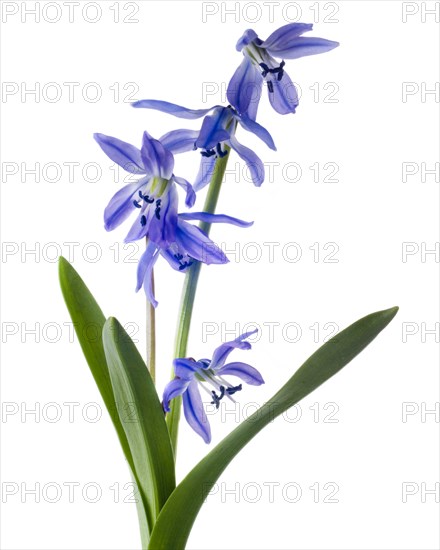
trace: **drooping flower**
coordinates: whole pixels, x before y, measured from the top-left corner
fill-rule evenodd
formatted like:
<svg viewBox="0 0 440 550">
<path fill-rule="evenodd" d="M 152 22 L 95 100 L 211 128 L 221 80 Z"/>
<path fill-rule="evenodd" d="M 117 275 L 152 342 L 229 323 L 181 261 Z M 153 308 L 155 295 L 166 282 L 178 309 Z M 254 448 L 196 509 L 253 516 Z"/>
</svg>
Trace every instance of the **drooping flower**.
<svg viewBox="0 0 440 550">
<path fill-rule="evenodd" d="M 244 54 L 244 59 L 235 72 L 229 83 L 227 91 L 228 101 L 233 104 L 239 113 L 245 112 L 251 118 L 255 119 L 261 94 L 263 81 L 267 83 L 268 94 L 271 105 L 280 114 L 294 113 L 298 103 L 298 94 L 292 81 L 284 69 L 285 63 L 284 59 L 294 59 L 306 56 L 327 52 L 337 47 L 340 43 L 316 37 L 304 37 L 300 35 L 313 29 L 313 24 L 297 23 L 290 23 L 276 30 L 264 41 L 259 38 L 253 29 L 247 29 L 237 43 L 236 49 Z M 281 59 L 280 64 L 275 58 Z"/>
<path fill-rule="evenodd" d="M 158 140 L 152 138 L 148 133 L 144 132 L 141 150 L 134 146 L 119 139 L 101 134 L 94 134 L 94 137 L 106 155 L 125 170 L 133 174 L 142 175 L 141 179 L 122 188 L 113 196 L 104 212 L 105 230 L 110 231 L 116 228 L 134 212 L 138 214 L 126 238 L 126 242 L 135 241 L 146 236 L 158 245 L 164 247 L 175 241 L 176 235 L 178 200 L 176 184 L 180 185 L 186 192 L 186 204 L 190 207 L 194 205 L 195 199 L 195 193 L 190 183 L 184 179 L 173 174 L 174 164 L 173 154 Z"/>
<path fill-rule="evenodd" d="M 272 149 L 276 150 L 272 137 L 266 129 L 248 116 L 246 112 L 238 113 L 233 104 L 225 107 L 219 105 L 205 109 L 190 109 L 168 102 L 157 100 L 140 100 L 131 105 L 136 108 L 145 108 L 158 110 L 185 119 L 194 119 L 204 117 L 201 129 L 198 131 L 186 129 L 174 130 L 159 138 L 166 148 L 175 154 L 197 149 L 201 149 L 201 165 L 193 187 L 197 191 L 207 185 L 212 175 L 217 157 L 224 157 L 228 153 L 224 149 L 224 145 L 229 146 L 244 160 L 248 167 L 254 184 L 258 186 L 264 181 L 264 166 L 260 158 L 250 149 L 239 142 L 234 135 L 238 123 L 245 129 L 253 133 Z"/>
<path fill-rule="evenodd" d="M 145 251 L 139 261 L 137 275 L 137 291 L 143 286 L 148 300 L 155 308 L 158 304 L 151 284 L 151 274 L 155 264 L 160 255 L 164 257 L 173 269 L 184 273 L 196 261 L 208 264 L 221 264 L 228 263 L 228 259 L 220 247 L 213 242 L 202 230 L 187 221 L 197 220 L 209 223 L 227 223 L 242 227 L 250 227 L 254 222 L 246 222 L 229 216 L 217 214 L 209 214 L 205 212 L 195 212 L 178 214 L 175 236 L 175 240 L 165 246 L 160 246 L 153 241 L 149 242 Z"/>
<path fill-rule="evenodd" d="M 170 401 L 178 396 L 182 395 L 185 418 L 194 431 L 201 436 L 206 443 L 211 443 L 211 429 L 204 410 L 200 388 L 208 394 L 212 404 L 219 408 L 220 402 L 224 397 L 233 400 L 232 395 L 242 390 L 242 384 L 234 385 L 225 380 L 224 376 L 234 376 L 248 384 L 257 386 L 263 384 L 264 380 L 258 370 L 248 364 L 240 362 L 225 363 L 229 355 L 234 349 L 251 350 L 251 344 L 245 340 L 258 331 L 254 330 L 243 334 L 234 340 L 223 343 L 214 352 L 211 360 L 207 359 L 201 359 L 197 361 L 191 358 L 178 358 L 174 360 L 174 366 L 175 378 L 165 386 L 163 397 L 163 407 L 165 412 L 170 412 Z"/>
</svg>

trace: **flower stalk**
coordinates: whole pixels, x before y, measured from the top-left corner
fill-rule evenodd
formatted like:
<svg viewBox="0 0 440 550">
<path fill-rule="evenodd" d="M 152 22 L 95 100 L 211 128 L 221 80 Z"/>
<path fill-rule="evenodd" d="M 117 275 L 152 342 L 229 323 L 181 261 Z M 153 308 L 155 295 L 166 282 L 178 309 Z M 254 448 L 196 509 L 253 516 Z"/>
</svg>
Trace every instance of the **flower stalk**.
<svg viewBox="0 0 440 550">
<path fill-rule="evenodd" d="M 194 303 L 202 262 L 194 262 L 187 272 L 185 278 L 182 293 L 176 336 L 174 358 L 186 357 L 187 352 L 187 347 Z M 204 212 L 214 214 L 216 209 L 222 183 L 230 154 L 230 146 L 225 146 L 226 155 L 222 157 L 217 158 L 214 170 L 208 190 L 204 206 Z M 167 423 L 175 459 L 177 455 L 177 448 L 178 432 L 181 409 L 181 397 L 174 399 L 171 405 L 171 410 L 167 415 Z M 199 225 L 200 229 L 209 235 L 211 223 L 201 221 Z"/>
<path fill-rule="evenodd" d="M 156 384 L 156 331 L 155 308 L 153 304 L 147 299 L 146 304 L 146 346 L 147 354 L 146 361 L 153 383 Z M 154 269 L 151 272 L 151 287 L 153 295 L 155 290 L 154 286 Z"/>
</svg>

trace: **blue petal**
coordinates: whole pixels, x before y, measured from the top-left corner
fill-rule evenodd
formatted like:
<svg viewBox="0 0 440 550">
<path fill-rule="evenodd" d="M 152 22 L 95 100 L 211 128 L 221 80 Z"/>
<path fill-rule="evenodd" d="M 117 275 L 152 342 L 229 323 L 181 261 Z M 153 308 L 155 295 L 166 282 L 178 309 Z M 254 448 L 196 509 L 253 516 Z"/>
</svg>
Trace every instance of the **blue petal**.
<svg viewBox="0 0 440 550">
<path fill-rule="evenodd" d="M 250 43 L 256 40 L 258 40 L 258 36 L 255 32 L 255 31 L 251 29 L 247 29 L 238 41 L 236 45 L 236 51 L 240 51 L 246 46 Z"/>
<path fill-rule="evenodd" d="M 179 246 L 189 254 L 193 258 L 206 264 L 223 264 L 229 261 L 223 251 L 201 230 L 199 228 L 179 219 L 176 235 L 176 240 Z"/>
<path fill-rule="evenodd" d="M 167 180 L 171 177 L 174 167 L 174 158 L 171 152 L 164 147 L 161 142 L 153 138 L 145 131 L 144 133 L 141 154 L 144 166 L 149 173 Z"/>
<path fill-rule="evenodd" d="M 195 149 L 195 143 L 199 135 L 199 131 L 192 130 L 186 129 L 180 129 L 178 130 L 174 130 L 167 133 L 158 140 L 163 144 L 164 148 L 165 147 L 174 154 L 190 151 Z"/>
<path fill-rule="evenodd" d="M 183 358 L 178 358 L 173 361 L 174 372 L 177 377 L 182 379 L 186 381 L 190 381 L 194 379 L 196 373 L 200 366 L 197 362 L 189 359 Z"/>
<path fill-rule="evenodd" d="M 257 386 L 263 384 L 264 380 L 258 370 L 251 366 L 245 363 L 239 362 L 233 362 L 226 365 L 216 370 L 217 374 L 224 375 L 231 375 L 236 376 L 248 384 Z"/>
<path fill-rule="evenodd" d="M 160 253 L 173 269 L 177 271 L 185 274 L 189 267 L 194 263 L 194 259 L 188 255 L 186 251 L 180 246 L 176 242 L 169 246 L 168 248 L 162 249 Z"/>
<path fill-rule="evenodd" d="M 128 172 L 136 174 L 145 174 L 146 172 L 142 160 L 140 151 L 134 146 L 130 144 L 113 137 L 98 133 L 94 133 L 94 138 L 108 157 Z"/>
<path fill-rule="evenodd" d="M 218 214 L 212 214 L 204 212 L 194 212 L 190 213 L 180 213 L 179 218 L 187 221 L 194 220 L 202 221 L 208 223 L 226 223 L 234 225 L 245 228 L 252 226 L 254 222 L 246 222 L 242 220 L 226 215 Z"/>
<path fill-rule="evenodd" d="M 234 340 L 226 342 L 220 345 L 214 352 L 210 367 L 211 369 L 215 370 L 220 369 L 224 365 L 227 358 L 233 349 L 247 350 L 251 349 L 251 344 L 245 341 L 248 337 L 254 334 L 259 330 L 255 329 L 254 331 L 250 331 L 241 335 Z"/>
<path fill-rule="evenodd" d="M 169 405 L 171 400 L 183 394 L 186 390 L 188 386 L 189 382 L 184 380 L 178 379 L 174 379 L 168 383 L 165 388 L 163 394 L 163 408 L 165 412 L 170 412 L 170 407 Z"/>
<path fill-rule="evenodd" d="M 141 100 L 130 104 L 136 108 L 144 108 L 158 110 L 175 116 L 180 118 L 189 119 L 195 119 L 200 118 L 207 114 L 212 108 L 195 110 L 186 108 L 169 102 L 157 100 Z"/>
<path fill-rule="evenodd" d="M 246 115 L 242 115 L 241 117 L 236 116 L 236 118 L 243 128 L 253 133 L 258 137 L 272 150 L 277 150 L 275 145 L 272 137 L 268 131 L 262 126 L 250 118 Z"/>
<path fill-rule="evenodd" d="M 155 307 L 157 307 L 158 303 L 155 299 L 151 283 L 151 274 L 155 264 L 159 256 L 159 251 L 157 247 L 154 243 L 150 242 L 139 261 L 137 271 L 137 284 L 136 291 L 137 293 L 143 284 L 148 301 Z"/>
<path fill-rule="evenodd" d="M 282 115 L 294 113 L 299 102 L 297 92 L 295 87 L 289 76 L 285 72 L 282 79 L 280 82 L 276 77 L 271 78 L 273 92 L 268 91 L 269 99 L 271 104 L 275 111 Z"/>
<path fill-rule="evenodd" d="M 133 198 L 145 182 L 145 179 L 137 182 L 126 185 L 115 194 L 109 202 L 104 212 L 105 229 L 109 232 L 119 226 L 135 209 L 133 205 Z"/>
<path fill-rule="evenodd" d="M 176 183 L 184 189 L 186 193 L 186 197 L 185 204 L 190 208 L 194 206 L 196 199 L 196 194 L 191 184 L 185 179 L 174 175 L 173 178 Z"/>
<path fill-rule="evenodd" d="M 125 243 L 133 242 L 141 239 L 147 236 L 149 228 L 149 226 L 154 215 L 154 207 L 148 206 L 143 205 L 138 216 L 137 216 L 128 233 L 124 240 Z M 142 223 L 142 217 L 144 217 L 144 223 Z"/>
<path fill-rule="evenodd" d="M 246 163 L 249 169 L 253 183 L 257 186 L 260 186 L 264 180 L 265 173 L 264 166 L 260 158 L 250 149 L 239 143 L 235 137 L 236 136 L 231 136 L 229 142 L 230 145 L 237 153 Z"/>
<path fill-rule="evenodd" d="M 178 197 L 176 188 L 173 183 L 169 183 L 167 189 L 161 197 L 160 212 L 157 211 L 157 201 L 155 205 L 151 205 L 150 208 L 154 208 L 155 214 L 152 216 L 149 224 L 148 237 L 160 247 L 165 248 L 175 241 L 177 222 Z"/>
<path fill-rule="evenodd" d="M 193 190 L 198 191 L 203 188 L 209 183 L 214 172 L 216 161 L 216 157 L 214 156 L 206 157 L 201 154 L 201 161 L 198 173 L 196 177 L 193 186 Z"/>
<path fill-rule="evenodd" d="M 290 23 L 279 28 L 272 33 L 260 46 L 260 47 L 268 49 L 270 48 L 275 54 L 279 51 L 285 50 L 290 48 L 292 43 L 303 33 L 311 31 L 313 28 L 313 24 L 299 23 Z M 279 54 L 275 56 L 282 57 Z"/>
<path fill-rule="evenodd" d="M 259 104 L 261 97 L 264 78 L 260 75 L 260 79 L 256 83 L 255 91 L 255 95 L 253 99 L 250 103 L 246 115 L 252 120 L 256 120 Z"/>
<path fill-rule="evenodd" d="M 324 53 L 330 51 L 339 46 L 339 43 L 334 41 L 324 39 L 316 37 L 300 37 L 291 41 L 290 47 L 282 50 L 274 50 L 271 48 L 267 48 L 268 53 L 273 56 L 285 59 L 295 59 L 307 56 Z"/>
<path fill-rule="evenodd" d="M 196 381 L 192 381 L 188 386 L 187 390 L 183 395 L 183 405 L 185 417 L 188 423 L 196 433 L 200 435 L 206 443 L 210 443 L 211 439 L 211 432 L 210 425 L 203 407 L 203 404 L 199 390 L 198 385 Z"/>
<path fill-rule="evenodd" d="M 256 102 L 258 105 L 261 95 L 261 89 L 262 77 L 260 71 L 246 55 L 229 82 L 227 90 L 227 98 L 230 104 L 237 110 L 239 114 L 243 114 L 247 113 L 252 103 Z"/>
<path fill-rule="evenodd" d="M 196 142 L 197 148 L 205 149 L 208 150 L 214 148 L 217 144 L 229 139 L 229 133 L 225 128 L 232 115 L 232 110 L 225 108 L 220 108 L 215 110 L 213 115 L 209 115 L 204 118 L 200 132 Z"/>
</svg>

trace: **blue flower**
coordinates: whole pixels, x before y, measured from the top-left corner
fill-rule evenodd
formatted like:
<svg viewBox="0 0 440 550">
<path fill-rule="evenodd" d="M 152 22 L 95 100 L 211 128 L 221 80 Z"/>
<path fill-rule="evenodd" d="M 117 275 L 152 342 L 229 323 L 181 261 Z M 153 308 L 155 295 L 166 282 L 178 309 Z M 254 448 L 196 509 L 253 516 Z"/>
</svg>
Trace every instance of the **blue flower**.
<svg viewBox="0 0 440 550">
<path fill-rule="evenodd" d="M 204 410 L 200 389 L 201 388 L 208 394 L 212 404 L 219 408 L 220 401 L 224 398 L 228 398 L 234 401 L 232 395 L 242 390 L 242 384 L 234 386 L 224 379 L 225 375 L 235 376 L 247 384 L 258 386 L 264 383 L 262 376 L 255 368 L 245 363 L 239 362 L 225 364 L 230 352 L 237 348 L 244 350 L 251 350 L 251 344 L 245 340 L 258 330 L 256 330 L 243 334 L 234 340 L 222 344 L 214 352 L 212 359 L 201 359 L 197 361 L 191 358 L 178 358 L 174 360 L 174 366 L 175 378 L 165 386 L 163 397 L 163 407 L 165 412 L 170 412 L 170 401 L 176 397 L 182 394 L 185 418 L 189 424 L 203 439 L 208 444 L 211 440 L 211 429 Z"/>
<path fill-rule="evenodd" d="M 261 160 L 252 150 L 238 142 L 235 136 L 235 131 L 238 123 L 246 130 L 255 134 L 267 145 L 272 149 L 277 150 L 272 138 L 267 130 L 248 116 L 245 112 L 240 113 L 231 105 L 226 107 L 218 106 L 198 110 L 190 109 L 168 102 L 156 100 L 142 100 L 132 103 L 133 107 L 153 109 L 168 113 L 180 118 L 193 119 L 204 117 L 201 129 L 198 131 L 183 129 L 172 131 L 164 135 L 160 140 L 166 148 L 175 154 L 196 149 L 201 149 L 201 165 L 193 187 L 197 191 L 207 185 L 211 178 L 217 157 L 224 157 L 227 152 L 221 147 L 225 144 L 232 148 L 247 164 L 254 184 L 258 186 L 264 181 L 264 166 Z"/>
<path fill-rule="evenodd" d="M 197 220 L 209 223 L 227 223 L 242 227 L 249 227 L 253 224 L 229 216 L 217 214 L 210 214 L 203 212 L 178 214 L 174 241 L 162 247 L 151 240 L 139 261 L 137 273 L 137 292 L 143 285 L 147 298 L 155 308 L 157 304 L 151 284 L 151 274 L 159 255 L 165 258 L 174 270 L 185 273 L 196 260 L 208 264 L 223 264 L 229 261 L 224 253 L 202 230 L 187 221 Z"/>
<path fill-rule="evenodd" d="M 302 37 L 301 35 L 312 30 L 313 24 L 295 23 L 290 23 L 276 30 L 263 42 L 252 29 L 247 30 L 239 40 L 236 46 L 237 51 L 242 51 L 244 58 L 228 85 L 227 93 L 228 101 L 236 108 L 239 113 L 246 113 L 251 118 L 255 119 L 261 94 L 263 79 L 267 85 L 269 99 L 272 106 L 278 113 L 283 114 L 294 113 L 298 103 L 298 94 L 292 81 L 284 69 L 285 63 L 284 59 L 293 59 L 326 52 L 336 48 L 339 44 L 333 41 L 315 37 Z M 280 64 L 274 58 L 282 59 Z"/>
<path fill-rule="evenodd" d="M 178 196 L 175 183 L 179 185 L 186 191 L 186 205 L 192 207 L 195 201 L 195 193 L 189 182 L 173 174 L 174 162 L 173 154 L 157 140 L 152 138 L 148 133 L 144 131 L 142 146 L 140 150 L 134 146 L 119 139 L 101 134 L 94 134 L 95 139 L 107 156 L 125 170 L 133 174 L 138 174 L 144 176 L 138 181 L 128 184 L 117 192 L 110 201 L 104 212 L 105 230 L 110 231 L 117 227 L 134 212 L 138 214 L 126 238 L 126 242 L 134 241 L 147 236 L 159 246 L 165 247 L 176 240 Z"/>
</svg>

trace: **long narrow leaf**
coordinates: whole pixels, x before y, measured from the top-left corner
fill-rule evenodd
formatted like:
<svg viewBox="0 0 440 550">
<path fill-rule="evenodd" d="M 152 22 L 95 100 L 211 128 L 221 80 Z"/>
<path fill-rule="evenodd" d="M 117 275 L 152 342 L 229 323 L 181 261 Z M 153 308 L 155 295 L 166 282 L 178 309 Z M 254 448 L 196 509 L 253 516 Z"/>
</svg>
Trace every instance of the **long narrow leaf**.
<svg viewBox="0 0 440 550">
<path fill-rule="evenodd" d="M 126 436 L 119 417 L 116 411 L 116 406 L 102 341 L 102 331 L 105 321 L 105 317 L 93 296 L 81 278 L 76 271 L 65 258 L 61 257 L 59 261 L 59 276 L 62 293 L 74 326 L 79 342 L 92 374 L 116 429 L 124 454 L 132 469 L 134 465 L 133 460 Z"/>
<path fill-rule="evenodd" d="M 153 530 L 149 548 L 153 550 L 183 550 L 196 517 L 208 493 L 226 467 L 245 445 L 271 421 L 303 398 L 339 371 L 367 346 L 389 323 L 397 313 L 398 307 L 371 314 L 359 320 L 339 333 L 320 348 L 304 363 L 274 397 L 248 419 L 242 423 L 219 444 L 192 470 L 171 495 L 162 511 Z"/>
<path fill-rule="evenodd" d="M 62 293 L 70 315 L 83 352 L 106 407 L 114 424 L 122 449 L 130 468 L 133 477 L 139 488 L 140 484 L 136 474 L 132 455 L 128 441 L 117 410 L 102 341 L 102 331 L 105 321 L 105 317 L 93 296 L 76 271 L 62 256 L 59 261 L 59 276 Z M 137 503 L 137 507 L 143 548 L 147 547 L 150 535 L 150 531 L 146 519 L 146 500 L 143 493 Z"/>
<path fill-rule="evenodd" d="M 163 506 L 175 487 L 174 457 L 162 407 L 149 372 L 135 345 L 118 321 L 110 317 L 103 326 L 103 344 L 118 410 L 130 409 L 132 412 L 123 425 L 131 451 L 141 490 L 147 500 L 147 519 L 151 530 Z"/>
</svg>

